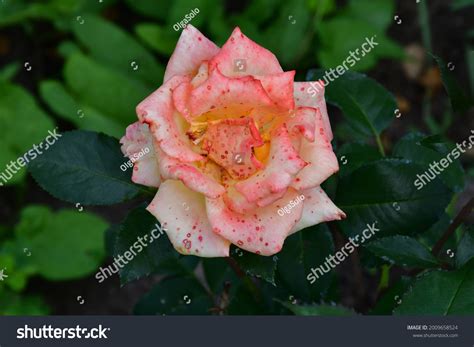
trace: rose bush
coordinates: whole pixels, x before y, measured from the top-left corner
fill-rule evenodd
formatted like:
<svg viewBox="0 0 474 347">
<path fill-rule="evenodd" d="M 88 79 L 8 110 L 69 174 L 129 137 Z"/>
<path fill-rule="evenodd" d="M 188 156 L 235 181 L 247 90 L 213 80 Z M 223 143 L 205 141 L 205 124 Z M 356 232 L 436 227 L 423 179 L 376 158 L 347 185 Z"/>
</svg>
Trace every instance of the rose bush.
<svg viewBox="0 0 474 347">
<path fill-rule="evenodd" d="M 121 141 L 123 154 L 131 158 L 147 147 L 151 152 L 134 162 L 133 182 L 159 189 L 155 197 L 147 208 L 163 225 L 173 246 L 179 253 L 207 257 L 228 257 L 231 244 L 253 253 L 269 256 L 281 250 L 286 237 L 302 229 L 323 222 L 345 218 L 345 214 L 328 197 L 319 185 L 338 170 L 338 162 L 331 145 L 332 134 L 324 97 L 324 87 L 313 97 L 307 92 L 311 82 L 294 82 L 295 71 L 283 71 L 276 57 L 269 51 L 249 39 L 237 27 L 222 48 L 218 47 L 190 24 L 183 31 L 166 69 L 163 85 L 139 104 L 136 109 L 139 121 L 129 126 Z M 278 210 L 288 205 L 293 206 L 289 214 L 279 215 Z M 293 202 L 301 195 L 305 198 L 298 203 Z"/>
</svg>

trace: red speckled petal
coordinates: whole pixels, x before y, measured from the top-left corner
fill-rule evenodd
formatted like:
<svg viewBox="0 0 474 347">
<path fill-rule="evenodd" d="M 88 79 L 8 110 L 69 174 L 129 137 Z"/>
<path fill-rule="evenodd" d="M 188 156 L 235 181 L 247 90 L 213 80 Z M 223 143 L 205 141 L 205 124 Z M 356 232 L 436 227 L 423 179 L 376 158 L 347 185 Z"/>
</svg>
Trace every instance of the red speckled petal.
<svg viewBox="0 0 474 347">
<path fill-rule="evenodd" d="M 203 61 L 209 60 L 217 54 L 221 49 L 208 39 L 198 30 L 189 23 L 182 32 L 175 49 L 167 65 L 164 77 L 164 82 L 166 82 L 174 76 L 194 75 Z"/>
<path fill-rule="evenodd" d="M 203 147 L 209 153 L 208 157 L 215 161 L 218 165 L 226 169 L 232 178 L 237 179 L 245 179 L 264 166 L 255 157 L 251 148 L 262 146 L 264 143 L 252 118 L 247 118 L 229 119 L 215 122 L 209 125 L 205 135 Z"/>
<path fill-rule="evenodd" d="M 141 121 L 150 125 L 150 129 L 154 137 L 159 143 L 161 149 L 169 156 L 180 159 L 181 161 L 188 162 L 197 161 L 204 159 L 201 155 L 193 151 L 193 145 L 184 133 L 183 126 L 180 122 L 181 117 L 175 111 L 172 98 L 172 90 L 182 83 L 189 80 L 189 78 L 177 76 L 171 79 L 140 103 L 136 109 L 138 117 Z"/>
<path fill-rule="evenodd" d="M 291 135 L 295 135 L 302 134 L 308 141 L 313 142 L 315 139 L 315 135 L 316 119 L 321 116 L 319 109 L 308 107 L 298 107 L 288 121 L 287 124 L 288 129 Z"/>
<path fill-rule="evenodd" d="M 213 176 L 203 172 L 200 168 L 199 168 L 190 163 L 183 163 L 176 159 L 170 157 L 158 149 L 157 152 L 160 171 L 162 178 L 166 180 L 168 179 L 179 180 L 183 182 L 188 188 L 196 192 L 202 193 L 208 197 L 215 198 L 220 196 L 225 193 L 225 188 L 215 180 Z"/>
<path fill-rule="evenodd" d="M 263 76 L 253 76 L 260 81 L 263 87 L 269 96 L 275 103 L 279 107 L 285 109 L 294 109 L 295 105 L 293 94 L 294 89 L 293 87 L 294 81 L 295 71 L 290 71 L 286 72 Z"/>
<path fill-rule="evenodd" d="M 139 121 L 128 126 L 126 130 L 126 135 L 120 140 L 122 153 L 132 161 L 134 165 L 132 177 L 132 181 L 136 183 L 151 187 L 158 187 L 161 183 L 158 165 L 153 149 L 152 137 L 146 124 L 141 124 Z"/>
<path fill-rule="evenodd" d="M 265 169 L 257 173 L 246 180 L 238 182 L 235 186 L 237 190 L 246 197 L 248 201 L 253 202 L 264 199 L 273 194 L 280 193 L 288 188 L 297 173 L 305 167 L 306 163 L 298 154 L 292 144 L 286 126 L 284 124 L 272 132 L 269 158 L 267 163 Z"/>
<path fill-rule="evenodd" d="M 179 253 L 187 255 L 194 255 L 204 257 L 225 257 L 229 256 L 229 250 L 230 242 L 218 235 L 212 232 L 211 226 L 207 218 L 204 196 L 189 189 L 180 182 L 173 180 L 168 180 L 163 182 L 157 194 L 147 209 L 152 214 L 160 221 L 174 247 Z"/>
<path fill-rule="evenodd" d="M 301 192 L 304 197 L 303 204 L 304 206 L 302 216 L 298 223 L 292 228 L 291 234 L 306 228 L 320 223 L 343 219 L 346 218 L 346 214 L 334 204 L 320 187 L 315 187 Z"/>
<path fill-rule="evenodd" d="M 301 217 L 303 207 L 302 203 L 297 204 L 289 211 L 291 213 L 279 215 L 278 210 L 284 206 L 295 200 L 299 193 L 289 188 L 284 197 L 270 205 L 249 212 L 245 214 L 239 214 L 229 209 L 224 202 L 222 198 L 216 199 L 206 199 L 207 214 L 211 224 L 215 233 L 227 239 L 239 247 L 247 251 L 261 255 L 270 256 L 278 252 L 282 249 L 284 241 L 290 231 Z"/>
<path fill-rule="evenodd" d="M 315 82 L 294 82 L 294 97 L 296 106 L 306 106 L 315 108 L 319 108 L 323 119 L 324 127 L 327 136 L 330 142 L 333 139 L 333 135 L 330 123 L 325 100 L 324 95 L 325 89 L 323 84 L 320 80 Z M 313 83 L 313 86 L 310 84 Z"/>
<path fill-rule="evenodd" d="M 218 67 L 224 75 L 231 77 L 235 76 L 256 75 L 266 75 L 280 73 L 283 71 L 275 55 L 269 51 L 248 38 L 236 27 L 230 37 L 215 57 L 209 63 L 211 71 Z M 240 59 L 241 64 L 235 61 Z"/>
<path fill-rule="evenodd" d="M 301 145 L 299 153 L 304 160 L 310 164 L 298 173 L 292 185 L 292 187 L 298 190 L 302 190 L 318 186 L 326 180 L 326 179 L 339 170 L 339 166 L 336 155 L 333 151 L 331 144 L 325 132 L 322 117 L 316 117 L 316 129 L 314 142 L 308 142 L 304 137 L 301 141 Z"/>
<path fill-rule="evenodd" d="M 217 69 L 211 72 L 207 81 L 203 83 L 191 91 L 188 108 L 193 116 L 198 116 L 209 111 L 217 109 L 231 109 L 236 115 L 248 113 L 253 108 L 273 105 L 273 102 L 267 94 L 260 81 L 250 76 L 235 78 L 229 78 L 225 76 Z"/>
</svg>

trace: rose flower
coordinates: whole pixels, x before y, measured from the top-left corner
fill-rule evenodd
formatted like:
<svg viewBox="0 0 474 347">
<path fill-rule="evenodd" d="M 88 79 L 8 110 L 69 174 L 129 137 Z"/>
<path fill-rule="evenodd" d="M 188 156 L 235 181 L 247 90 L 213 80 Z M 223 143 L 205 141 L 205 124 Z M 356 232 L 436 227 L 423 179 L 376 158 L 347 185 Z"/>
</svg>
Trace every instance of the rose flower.
<svg viewBox="0 0 474 347">
<path fill-rule="evenodd" d="M 132 179 L 137 184 L 160 188 L 147 210 L 159 220 L 176 250 L 182 254 L 206 257 L 224 257 L 229 255 L 230 243 L 252 253 L 270 256 L 280 251 L 287 236 L 315 224 L 345 218 L 345 214 L 337 208 L 320 187 L 325 180 L 339 169 L 338 162 L 331 145 L 332 133 L 324 98 L 324 85 L 315 93 L 307 93 L 311 82 L 294 82 L 295 71 L 284 72 L 274 54 L 252 41 L 236 28 L 221 49 L 189 24 L 183 31 L 166 69 L 163 85 L 140 103 L 136 108 L 139 121 L 129 126 L 121 141 L 123 153 L 130 158 L 146 148 L 150 149 L 149 153 L 135 161 Z"/>
</svg>

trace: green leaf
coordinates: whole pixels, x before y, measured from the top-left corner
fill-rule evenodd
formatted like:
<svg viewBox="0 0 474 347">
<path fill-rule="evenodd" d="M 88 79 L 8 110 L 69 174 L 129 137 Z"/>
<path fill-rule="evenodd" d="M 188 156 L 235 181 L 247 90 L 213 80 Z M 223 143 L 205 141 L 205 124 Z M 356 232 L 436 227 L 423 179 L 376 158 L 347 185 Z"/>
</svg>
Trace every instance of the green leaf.
<svg viewBox="0 0 474 347">
<path fill-rule="evenodd" d="M 129 124 L 136 121 L 135 109 L 136 105 L 152 92 L 151 88 L 146 87 L 143 83 L 129 78 L 93 61 L 89 58 L 81 54 L 73 54 L 68 59 L 65 65 L 64 72 L 64 76 L 68 86 L 80 103 L 89 105 L 104 114 L 122 124 Z"/>
<path fill-rule="evenodd" d="M 328 84 L 325 95 L 327 101 L 341 109 L 348 122 L 358 132 L 367 136 L 374 136 L 378 138 L 381 132 L 390 124 L 394 117 L 394 113 L 397 107 L 394 96 L 374 80 L 362 74 L 352 72 L 348 71 L 337 79 Z M 324 73 L 322 70 L 311 70 L 308 74 L 307 80 L 314 80 L 322 78 Z M 370 89 L 370 93 L 366 92 Z"/>
<path fill-rule="evenodd" d="M 431 249 L 437 242 L 447 230 L 452 221 L 450 216 L 446 212 L 441 215 L 436 223 L 432 225 L 429 229 L 424 232 L 420 234 L 418 240 L 427 247 Z M 455 239 L 451 238 L 446 242 L 445 247 L 449 247 L 454 248 L 456 247 Z"/>
<path fill-rule="evenodd" d="M 14 230 L 19 242 L 27 247 L 31 254 L 28 260 L 35 265 L 40 275 L 50 280 L 66 280 L 84 277 L 97 269 L 105 255 L 103 238 L 107 225 L 102 219 L 90 213 L 71 210 L 64 210 L 54 213 L 48 208 L 43 206 L 30 206 L 22 210 L 20 222 Z"/>
<path fill-rule="evenodd" d="M 213 305 L 211 298 L 207 294 L 205 290 L 197 279 L 189 277 L 181 277 L 177 278 L 168 278 L 161 281 L 148 293 L 139 301 L 134 310 L 134 314 L 141 315 L 203 315 L 208 314 Z"/>
<path fill-rule="evenodd" d="M 347 215 L 347 219 L 339 223 L 346 235 L 351 236 L 359 235 L 368 225 L 377 222 L 377 226 L 380 230 L 376 232 L 375 238 L 397 234 L 410 234 L 423 232 L 438 220 L 451 198 L 452 193 L 437 177 L 419 191 L 415 185 L 417 175 L 422 173 L 425 169 L 407 160 L 391 159 L 383 159 L 362 166 L 340 180 L 337 188 L 336 203 Z"/>
<path fill-rule="evenodd" d="M 140 79 L 147 82 L 153 86 L 160 85 L 164 74 L 164 69 L 160 66 L 149 52 L 131 36 L 120 28 L 109 22 L 91 14 L 84 15 L 85 24 L 81 24 L 77 21 L 73 22 L 73 31 L 78 39 L 89 51 L 92 57 L 103 64 L 114 68 L 119 72 L 132 79 Z M 130 65 L 134 61 L 139 66 L 136 70 Z"/>
<path fill-rule="evenodd" d="M 20 295 L 0 287 L 0 316 L 42 316 L 50 314 L 50 308 L 46 304 L 43 299 L 38 296 L 34 296 L 22 294 Z"/>
<path fill-rule="evenodd" d="M 389 288 L 381 297 L 373 308 L 369 313 L 371 315 L 391 315 L 395 307 L 402 303 L 402 297 L 409 287 L 412 282 L 412 279 L 408 277 L 401 277 L 398 281 Z"/>
<path fill-rule="evenodd" d="M 415 239 L 410 237 L 399 235 L 381 238 L 365 245 L 366 248 L 379 257 L 391 263 L 404 267 L 420 267 L 424 268 L 431 267 L 435 267 L 439 265 L 437 260 L 429 251 L 429 250 Z"/>
<path fill-rule="evenodd" d="M 170 9 L 167 13 L 166 20 L 167 24 L 171 31 L 172 26 L 176 23 L 182 23 L 182 25 L 186 25 L 186 21 L 194 26 L 198 28 L 205 24 L 206 20 L 210 20 L 211 16 L 208 16 L 208 10 L 214 6 L 219 6 L 221 1 L 217 0 L 211 2 L 204 0 L 195 0 L 191 2 L 187 0 L 174 0 Z M 200 10 L 196 15 L 192 15 L 191 12 L 196 9 Z M 181 32 L 182 29 L 178 30 Z"/>
<path fill-rule="evenodd" d="M 472 295 L 474 288 L 474 261 L 471 261 L 462 268 L 456 271 L 448 272 L 439 270 L 431 271 L 420 276 L 414 283 L 410 290 L 403 296 L 401 305 L 394 310 L 394 314 L 403 315 L 472 315 L 474 312 L 474 296 Z"/>
<path fill-rule="evenodd" d="M 361 166 L 369 162 L 381 159 L 382 157 L 375 147 L 371 146 L 367 144 L 359 143 L 347 143 L 341 146 L 337 152 L 340 163 L 340 169 L 339 174 L 341 177 L 349 174 Z"/>
<path fill-rule="evenodd" d="M 339 11 L 337 15 L 320 23 L 317 29 L 322 43 L 317 52 L 317 56 L 323 67 L 328 68 L 335 68 L 336 66 L 345 62 L 350 65 L 350 70 L 363 71 L 372 68 L 380 58 L 402 58 L 404 54 L 400 46 L 386 36 L 385 32 L 387 28 L 392 22 L 393 14 L 395 6 L 393 1 L 354 0 L 349 2 L 348 6 Z M 377 44 L 368 53 L 362 52 L 362 45 L 366 42 L 366 38 L 373 38 Z M 357 55 L 351 57 L 351 52 Z M 368 12 L 372 16 L 367 16 Z"/>
<path fill-rule="evenodd" d="M 121 171 L 120 166 L 126 161 L 120 150 L 120 145 L 117 140 L 106 135 L 85 131 L 72 131 L 63 134 L 57 142 L 29 165 L 29 170 L 35 179 L 41 187 L 57 198 L 73 203 L 80 203 L 84 205 L 103 205 L 119 203 L 133 198 L 140 192 L 141 188 L 131 182 L 131 171 Z"/>
<path fill-rule="evenodd" d="M 265 257 L 252 253 L 244 251 L 238 248 L 234 248 L 230 251 L 233 257 L 241 268 L 243 270 L 249 275 L 264 279 L 266 281 L 274 285 L 275 283 L 276 259 L 275 257 Z"/>
<path fill-rule="evenodd" d="M 463 154 L 458 149 L 449 147 L 446 143 L 439 141 L 437 137 L 433 136 L 426 137 L 419 133 L 410 133 L 404 137 L 398 142 L 393 150 L 393 156 L 405 158 L 428 168 L 431 163 L 436 162 L 441 169 L 440 177 L 449 187 L 455 191 L 459 191 L 463 189 L 464 185 L 464 171 L 460 162 L 457 159 Z M 443 166 L 439 163 L 446 164 Z"/>
<path fill-rule="evenodd" d="M 60 82 L 52 80 L 48 80 L 40 82 L 40 93 L 43 99 L 56 114 L 72 123 L 81 129 L 101 132 L 119 138 L 123 135 L 124 129 L 128 124 L 113 119 L 101 113 L 95 109 L 86 105 L 82 105 L 75 100 L 68 92 Z"/>
<path fill-rule="evenodd" d="M 176 32 L 172 31 L 168 28 L 163 27 L 155 24 L 149 23 L 142 23 L 135 26 L 135 31 L 138 37 L 145 43 L 150 47 L 159 53 L 164 55 L 169 56 L 173 53 L 175 47 L 179 36 Z"/>
<path fill-rule="evenodd" d="M 31 162 L 37 155 L 27 155 L 27 152 L 33 149 L 34 145 L 43 141 L 49 134 L 47 132 L 54 129 L 54 125 L 49 116 L 40 109 L 35 100 L 28 92 L 21 87 L 5 82 L 0 82 L 0 128 L 2 131 L 2 135 L 0 139 L 0 174 L 4 174 L 5 178 L 10 178 L 7 182 L 0 178 L 0 185 L 18 183 L 25 175 L 26 171 L 22 168 L 27 160 Z M 12 161 L 16 162 L 16 169 L 7 172 L 7 165 Z M 18 160 L 19 156 L 24 157 L 23 162 L 23 166 Z"/>
<path fill-rule="evenodd" d="M 447 64 L 439 57 L 432 55 L 439 67 L 444 86 L 449 96 L 454 113 L 464 113 L 474 105 L 474 101 L 467 95 L 463 88 L 462 89 L 455 79 Z"/>
<path fill-rule="evenodd" d="M 395 10 L 395 4 L 393 0 L 380 1 L 366 0 L 350 0 L 347 9 L 351 15 L 358 18 L 366 20 L 372 24 L 376 27 L 381 29 L 385 29 L 391 25 L 393 20 L 393 14 Z M 369 12 L 372 16 L 366 16 Z"/>
<path fill-rule="evenodd" d="M 267 29 L 264 34 L 264 38 L 265 46 L 275 54 L 283 65 L 289 66 L 297 62 L 304 56 L 311 47 L 311 41 L 312 37 L 310 34 L 311 18 L 311 14 L 308 10 L 307 5 L 305 0 L 292 0 L 294 1 L 284 3 L 281 7 L 278 17 L 273 19 L 274 24 Z M 300 39 L 295 40 L 296 36 Z"/>
<path fill-rule="evenodd" d="M 216 293 L 221 291 L 224 289 L 226 282 L 237 282 L 238 278 L 236 274 L 225 260 L 221 258 L 204 258 L 202 262 L 206 280 L 212 292 Z"/>
<path fill-rule="evenodd" d="M 454 0 L 451 6 L 454 11 L 459 10 L 465 8 L 465 7 L 474 6 L 474 0 Z"/>
<path fill-rule="evenodd" d="M 296 305 L 284 302 L 280 303 L 296 315 L 301 316 L 351 316 L 355 314 L 352 310 L 341 306 L 331 305 Z"/>
<path fill-rule="evenodd" d="M 458 246 L 456 253 L 456 264 L 458 268 L 462 267 L 474 257 L 474 226 L 472 226 L 466 230 Z"/>
<path fill-rule="evenodd" d="M 20 69 L 20 65 L 18 62 L 15 62 L 8 64 L 1 69 L 0 72 L 0 81 L 10 81 L 17 74 L 19 69 Z"/>
<path fill-rule="evenodd" d="M 159 271 L 161 263 L 165 260 L 175 259 L 177 263 L 177 253 L 173 248 L 166 235 L 156 219 L 142 206 L 131 211 L 124 222 L 109 231 L 111 239 L 112 256 L 116 259 L 123 258 L 129 256 L 131 259 L 126 258 L 127 263 L 119 270 L 122 285 L 129 282 Z M 133 254 L 133 257 L 129 254 Z"/>
<path fill-rule="evenodd" d="M 293 235 L 286 240 L 282 251 L 278 256 L 278 272 L 281 283 L 291 294 L 300 300 L 307 302 L 318 301 L 324 298 L 328 290 L 333 278 L 333 273 L 328 273 L 311 284 L 306 277 L 311 273 L 311 268 L 316 267 L 324 263 L 327 256 L 334 253 L 334 244 L 330 233 L 326 225 L 321 224 L 306 229 Z"/>
<path fill-rule="evenodd" d="M 125 0 L 128 6 L 129 6 L 134 10 L 144 16 L 146 16 L 163 21 L 167 20 L 167 16 L 172 5 L 172 2 L 165 0 L 157 0 L 153 1 L 145 0 Z"/>
<path fill-rule="evenodd" d="M 8 269 L 8 279 L 5 284 L 10 287 L 14 291 L 22 291 L 26 287 L 29 277 L 38 273 L 37 265 L 31 262 L 28 256 L 30 251 L 17 239 L 9 239 L 2 243 L 0 250 L 0 263 L 2 268 Z"/>
</svg>

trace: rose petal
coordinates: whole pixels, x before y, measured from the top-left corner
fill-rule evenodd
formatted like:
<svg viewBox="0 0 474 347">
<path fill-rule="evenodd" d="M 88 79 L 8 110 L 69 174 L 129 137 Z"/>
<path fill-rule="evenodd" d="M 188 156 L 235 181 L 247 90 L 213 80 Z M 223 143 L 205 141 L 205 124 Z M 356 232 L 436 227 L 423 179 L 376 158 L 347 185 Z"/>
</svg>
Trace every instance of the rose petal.
<svg viewBox="0 0 474 347">
<path fill-rule="evenodd" d="M 179 253 L 187 255 L 195 255 L 203 257 L 225 257 L 229 256 L 229 241 L 212 232 L 212 229 L 206 215 L 204 196 L 190 190 L 179 181 L 171 180 L 163 182 L 157 194 L 147 209 L 152 214 L 160 221 L 174 247 Z"/>
<path fill-rule="evenodd" d="M 256 203 L 251 203 L 241 194 L 235 189 L 234 185 L 230 185 L 232 186 L 227 187 L 226 192 L 223 196 L 223 200 L 227 207 L 231 210 L 238 213 L 243 214 L 254 210 L 258 207 Z"/>
<path fill-rule="evenodd" d="M 174 76 L 193 75 L 204 60 L 209 60 L 219 52 L 219 48 L 213 42 L 208 39 L 198 30 L 189 23 L 182 32 L 175 49 L 167 65 L 164 77 L 164 82 L 166 82 Z"/>
<path fill-rule="evenodd" d="M 226 169 L 232 178 L 237 179 L 245 179 L 264 166 L 255 158 L 252 149 L 263 145 L 264 143 L 255 125 L 254 121 L 250 118 L 239 118 L 237 119 L 227 119 L 215 122 L 209 125 L 204 137 L 203 147 L 209 153 L 208 157 L 215 161 L 218 165 Z"/>
<path fill-rule="evenodd" d="M 298 196 L 298 192 L 289 189 L 283 198 L 272 204 L 262 208 L 257 209 L 246 214 L 239 214 L 229 209 L 224 202 L 222 198 L 214 199 L 206 198 L 207 215 L 215 233 L 227 239 L 239 247 L 247 251 L 267 256 L 273 255 L 281 250 L 285 239 L 290 231 L 301 217 L 303 207 L 302 203 L 295 205 L 289 214 L 278 215 L 278 210 L 282 207 L 288 204 Z"/>
<path fill-rule="evenodd" d="M 316 117 L 316 129 L 314 142 L 310 142 L 303 138 L 299 152 L 302 159 L 309 163 L 306 167 L 299 172 L 296 177 L 291 186 L 298 190 L 306 189 L 318 186 L 333 174 L 339 170 L 339 166 L 336 155 L 333 151 L 331 144 L 325 132 L 322 117 Z M 319 111 L 317 115 L 321 115 Z"/>
<path fill-rule="evenodd" d="M 230 77 L 250 75 L 266 75 L 280 73 L 283 71 L 275 55 L 269 51 L 248 38 L 236 27 L 230 37 L 215 57 L 209 61 L 209 66 L 211 71 L 217 68 L 221 70 L 224 75 Z"/>
<path fill-rule="evenodd" d="M 131 160 L 134 159 L 134 167 L 132 177 L 132 181 L 139 184 L 151 187 L 158 187 L 161 183 L 158 165 L 153 149 L 152 137 L 146 124 L 142 124 L 139 122 L 135 122 L 127 127 L 125 136 L 120 140 L 122 152 Z"/>
<path fill-rule="evenodd" d="M 267 94 L 260 81 L 250 76 L 235 78 L 229 78 L 225 76 L 217 69 L 211 72 L 207 81 L 203 83 L 192 91 L 189 100 L 189 108 L 193 116 L 198 116 L 211 110 L 230 109 L 230 113 L 234 113 L 234 117 L 242 114 L 246 114 L 255 107 L 269 106 L 274 103 Z"/>
<path fill-rule="evenodd" d="M 294 97 L 296 106 L 306 106 L 320 109 L 321 114 L 323 118 L 324 128 L 329 141 L 332 141 L 333 135 L 330 123 L 325 100 L 324 95 L 325 89 L 324 85 L 322 81 L 318 81 L 314 82 L 294 82 Z"/>
<path fill-rule="evenodd" d="M 185 81 L 189 81 L 189 78 L 178 76 L 172 78 L 149 96 L 138 105 L 136 110 L 138 116 L 141 121 L 150 125 L 150 129 L 154 137 L 159 143 L 162 150 L 169 156 L 180 159 L 181 161 L 188 162 L 203 160 L 202 156 L 192 150 L 193 145 L 184 133 L 184 124 L 179 123 L 181 118 L 175 111 L 172 99 L 172 90 Z"/>
<path fill-rule="evenodd" d="M 293 180 L 296 174 L 305 167 L 306 163 L 299 155 L 293 146 L 286 127 L 284 124 L 272 132 L 271 137 L 270 153 L 265 169 L 245 180 L 239 182 L 234 186 L 237 190 L 246 197 L 248 201 L 255 202 L 276 193 L 280 193 L 286 190 Z"/>
<path fill-rule="evenodd" d="M 196 192 L 202 193 L 208 197 L 215 198 L 220 196 L 225 193 L 225 188 L 217 182 L 215 178 L 205 172 L 191 163 L 183 163 L 176 159 L 168 156 L 157 148 L 157 151 L 159 166 L 162 178 L 166 180 L 168 179 L 179 180 L 183 182 L 188 188 Z M 202 163 L 199 165 L 212 165 L 212 163 Z"/>
<path fill-rule="evenodd" d="M 274 102 L 277 106 L 286 109 L 294 109 L 295 105 L 293 94 L 294 89 L 293 86 L 294 82 L 295 70 L 291 71 L 275 74 L 263 76 L 253 76 L 260 81 L 263 87 L 269 96 Z"/>
<path fill-rule="evenodd" d="M 346 218 L 346 214 L 333 203 L 322 189 L 322 188 L 318 186 L 301 192 L 304 197 L 303 204 L 304 206 L 302 216 L 298 223 L 295 225 L 291 231 L 292 234 L 303 229 L 323 222 L 327 222 L 335 220 L 341 220 Z"/>
<path fill-rule="evenodd" d="M 314 108 L 308 107 L 298 107 L 288 121 L 287 125 L 289 132 L 293 135 L 301 133 L 308 141 L 313 142 L 315 139 L 315 133 L 316 121 L 318 117 L 321 117 L 319 110 Z"/>
</svg>

